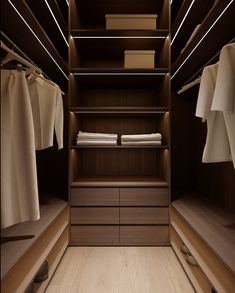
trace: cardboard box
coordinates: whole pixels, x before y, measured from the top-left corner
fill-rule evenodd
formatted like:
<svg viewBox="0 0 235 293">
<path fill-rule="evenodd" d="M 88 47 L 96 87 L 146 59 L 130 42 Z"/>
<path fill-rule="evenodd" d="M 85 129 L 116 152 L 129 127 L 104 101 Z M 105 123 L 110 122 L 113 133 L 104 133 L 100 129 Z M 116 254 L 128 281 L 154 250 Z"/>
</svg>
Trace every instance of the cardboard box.
<svg viewBox="0 0 235 293">
<path fill-rule="evenodd" d="M 105 15 L 106 21 L 106 29 L 110 29 L 114 30 L 116 29 L 125 30 L 156 30 L 157 28 L 157 15 L 155 14 L 107 14 Z"/>
<path fill-rule="evenodd" d="M 155 68 L 155 51 L 153 50 L 125 50 L 124 64 L 124 68 Z"/>
</svg>

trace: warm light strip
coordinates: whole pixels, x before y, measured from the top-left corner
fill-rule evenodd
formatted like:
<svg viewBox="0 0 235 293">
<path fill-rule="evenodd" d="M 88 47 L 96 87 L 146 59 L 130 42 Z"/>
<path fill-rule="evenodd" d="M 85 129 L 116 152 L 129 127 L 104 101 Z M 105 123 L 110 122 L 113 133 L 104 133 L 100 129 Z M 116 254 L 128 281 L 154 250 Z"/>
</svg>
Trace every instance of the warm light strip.
<svg viewBox="0 0 235 293">
<path fill-rule="evenodd" d="M 168 74 L 166 73 L 114 73 L 109 72 L 105 73 L 72 73 L 70 74 L 82 76 L 87 75 L 131 75 L 129 76 L 136 75 L 160 75 L 162 76 Z"/>
<path fill-rule="evenodd" d="M 171 5 L 173 2 L 173 0 L 171 0 L 170 3 Z"/>
<path fill-rule="evenodd" d="M 69 6 L 69 2 L 70 1 L 66 0 L 67 5 Z"/>
<path fill-rule="evenodd" d="M 8 0 L 8 1 L 23 21 L 30 30 L 35 37 L 47 53 L 57 66 L 59 69 L 63 74 L 66 78 L 67 79 L 68 79 L 67 75 L 64 72 L 53 57 L 37 36 L 30 26 L 28 24 L 23 17 L 16 8 L 10 0 Z"/>
<path fill-rule="evenodd" d="M 190 53 L 184 60 L 184 62 L 182 62 L 182 63 L 176 71 L 171 78 L 172 80 L 177 73 L 182 67 L 189 58 L 200 44 L 207 35 L 215 25 L 225 12 L 231 4 L 232 4 L 233 0 L 231 0 L 229 3 L 222 12 L 219 16 L 207 31 L 203 36 L 201 39 L 193 49 Z"/>
<path fill-rule="evenodd" d="M 63 33 L 60 27 L 54 14 L 52 10 L 51 11 L 51 7 L 50 7 L 48 2 L 46 1 L 48 0 L 44 0 L 53 18 L 62 36 L 67 46 L 69 47 L 69 46 L 68 42 Z"/>
<path fill-rule="evenodd" d="M 104 38 L 110 39 L 108 38 L 113 39 L 115 38 L 120 39 L 118 38 L 122 39 L 126 39 L 124 38 L 129 39 L 164 39 L 168 36 L 72 36 L 72 38 L 77 39 L 86 39 L 84 38 L 93 39 L 106 39 Z"/>
<path fill-rule="evenodd" d="M 181 28 L 188 14 L 191 9 L 191 8 L 193 5 L 195 1 L 196 0 L 193 0 L 190 5 L 185 15 L 184 16 L 184 17 L 177 30 L 171 42 L 171 46 L 172 45 L 175 39 L 179 32 L 179 31 Z"/>
</svg>

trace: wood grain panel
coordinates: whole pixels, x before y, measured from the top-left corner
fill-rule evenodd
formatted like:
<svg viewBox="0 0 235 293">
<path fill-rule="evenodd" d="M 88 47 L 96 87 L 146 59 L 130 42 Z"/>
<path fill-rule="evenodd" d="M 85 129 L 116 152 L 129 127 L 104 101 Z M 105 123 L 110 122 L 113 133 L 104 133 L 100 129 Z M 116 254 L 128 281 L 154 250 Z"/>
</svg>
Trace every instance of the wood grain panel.
<svg viewBox="0 0 235 293">
<path fill-rule="evenodd" d="M 169 237 L 168 226 L 120 226 L 120 244 L 125 245 L 168 245 L 169 243 Z"/>
<path fill-rule="evenodd" d="M 120 188 L 120 206 L 168 206 L 169 202 L 169 192 L 168 188 Z"/>
<path fill-rule="evenodd" d="M 93 208 L 71 208 L 71 223 L 74 224 L 119 224 L 119 208 L 95 208 L 91 207 Z"/>
<path fill-rule="evenodd" d="M 169 220 L 168 219 L 168 208 L 135 208 L 129 207 L 127 208 L 120 208 L 120 223 L 123 224 L 168 224 Z"/>
<path fill-rule="evenodd" d="M 111 245 L 118 244 L 119 242 L 119 226 L 71 226 L 71 243 L 69 244 L 76 245 Z"/>
<path fill-rule="evenodd" d="M 171 242 L 172 246 L 182 265 L 197 292 L 206 293 L 211 293 L 212 289 L 212 286 L 207 278 L 199 266 L 191 265 L 187 262 L 186 257 L 188 255 L 182 254 L 184 253 L 180 250 L 183 244 L 183 242 L 178 235 L 172 226 L 171 227 L 170 234 L 171 238 Z"/>
<path fill-rule="evenodd" d="M 119 206 L 119 189 L 117 188 L 71 188 L 71 205 L 78 206 Z"/>
</svg>

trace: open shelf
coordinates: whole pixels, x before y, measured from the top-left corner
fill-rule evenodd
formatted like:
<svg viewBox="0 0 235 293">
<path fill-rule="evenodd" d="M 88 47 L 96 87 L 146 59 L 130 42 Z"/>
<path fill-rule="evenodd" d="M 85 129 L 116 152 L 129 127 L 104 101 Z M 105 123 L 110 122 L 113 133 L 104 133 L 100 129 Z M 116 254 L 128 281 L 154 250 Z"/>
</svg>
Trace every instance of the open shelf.
<svg viewBox="0 0 235 293">
<path fill-rule="evenodd" d="M 142 114 L 163 114 L 168 111 L 169 111 L 169 108 L 167 107 L 72 107 L 71 106 L 70 111 L 79 114 L 84 114 L 82 113 L 88 114 L 92 114 L 92 113 L 96 114 L 101 113 L 105 114 L 106 113 L 111 113 L 124 114 L 126 113 L 131 114 L 133 113 Z"/>
<path fill-rule="evenodd" d="M 93 29 L 74 29 L 70 31 L 72 37 L 78 37 L 76 38 L 85 37 L 120 37 L 118 38 L 125 37 L 148 37 L 159 38 L 161 41 L 158 42 L 162 42 L 162 46 L 164 43 L 164 39 L 168 36 L 169 32 L 170 31 L 166 29 L 156 30 L 119 30 Z"/>
<path fill-rule="evenodd" d="M 147 69 L 139 68 L 140 69 L 137 68 L 133 69 L 121 67 L 110 67 L 105 68 L 101 67 L 96 67 L 98 68 L 93 67 L 87 68 L 78 67 L 76 68 L 71 68 L 71 73 L 75 74 L 73 75 L 80 74 L 87 74 L 85 73 L 92 74 L 96 74 L 94 73 L 100 74 L 104 73 L 108 74 L 112 73 L 119 74 L 127 74 L 125 73 L 134 74 L 146 74 L 159 75 L 163 76 L 167 74 L 169 71 L 169 69 L 167 68 L 155 68 L 151 69 L 145 68 Z"/>
<path fill-rule="evenodd" d="M 135 148 L 139 149 L 150 148 L 164 149 L 168 149 L 168 146 L 164 145 L 102 145 L 96 145 L 98 146 L 92 145 L 75 145 L 71 146 L 71 149 L 89 148 L 93 148 L 94 149 L 99 148 L 103 149 L 102 148 L 121 149 L 126 149 Z"/>
<path fill-rule="evenodd" d="M 196 26 L 202 23 L 204 19 L 212 7 L 215 1 L 213 0 L 195 0 L 193 4 L 191 0 L 185 0 L 182 5 L 172 26 L 172 32 L 171 30 L 172 38 L 173 42 L 171 48 L 171 54 L 172 62 L 174 62 L 180 54 L 180 52 L 184 47 L 189 39 Z M 189 12 L 185 18 L 185 16 L 188 10 Z"/>
<path fill-rule="evenodd" d="M 220 51 L 223 46 L 230 42 L 234 36 L 234 32 L 232 24 L 234 19 L 235 6 L 235 2 L 219 1 L 213 8 L 207 16 L 201 25 L 200 29 L 196 35 L 172 66 L 172 79 L 174 83 L 181 84 L 187 81 L 195 72 L 206 64 L 214 55 Z"/>
<path fill-rule="evenodd" d="M 168 187 L 168 183 L 162 179 L 157 177 L 114 177 L 110 176 L 108 177 L 97 177 L 89 178 L 83 177 L 79 178 L 71 183 L 71 187 L 109 187 L 113 186 L 118 187 Z"/>
<path fill-rule="evenodd" d="M 224 209 L 219 206 L 214 204 L 210 201 L 206 201 L 204 197 L 192 192 L 188 192 L 190 193 L 186 196 L 171 203 L 174 208 L 185 220 L 192 228 L 206 243 L 217 256 L 230 268 L 233 273 L 235 273 L 235 228 L 234 230 L 235 217 L 234 213 L 230 212 L 226 209 Z"/>
<path fill-rule="evenodd" d="M 77 0 L 70 0 L 70 9 L 71 13 L 70 18 L 70 23 L 71 29 L 82 28 L 86 28 L 91 29 L 99 27 L 104 30 L 105 26 L 105 14 L 158 14 L 158 23 L 157 27 L 160 29 L 167 29 L 169 25 L 169 0 L 162 0 L 154 1 L 156 0 L 135 1 L 133 6 L 133 0 L 119 0 L 118 2 L 115 0 L 101 0 L 97 1 Z"/>
</svg>

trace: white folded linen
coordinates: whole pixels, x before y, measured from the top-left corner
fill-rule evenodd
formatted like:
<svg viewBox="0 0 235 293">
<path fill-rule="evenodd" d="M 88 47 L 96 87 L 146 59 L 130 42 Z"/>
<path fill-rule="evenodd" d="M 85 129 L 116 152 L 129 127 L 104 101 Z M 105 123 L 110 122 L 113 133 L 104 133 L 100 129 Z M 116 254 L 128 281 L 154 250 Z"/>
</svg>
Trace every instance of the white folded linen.
<svg viewBox="0 0 235 293">
<path fill-rule="evenodd" d="M 160 141 L 162 139 L 162 135 L 159 133 L 153 133 L 149 134 L 143 134 L 127 135 L 122 135 L 121 137 L 121 141 Z"/>
<path fill-rule="evenodd" d="M 115 139 L 111 140 L 77 140 L 77 145 L 117 145 L 117 140 L 113 140 Z"/>
<path fill-rule="evenodd" d="M 140 146 L 147 145 L 160 145 L 163 143 L 160 140 L 158 141 L 122 141 L 121 144 L 124 145 L 142 145 Z"/>
<path fill-rule="evenodd" d="M 116 139 L 117 141 L 118 135 L 116 134 L 100 133 L 95 133 L 85 132 L 79 131 L 78 136 L 77 134 L 77 139 L 82 140 L 109 140 Z"/>
</svg>

